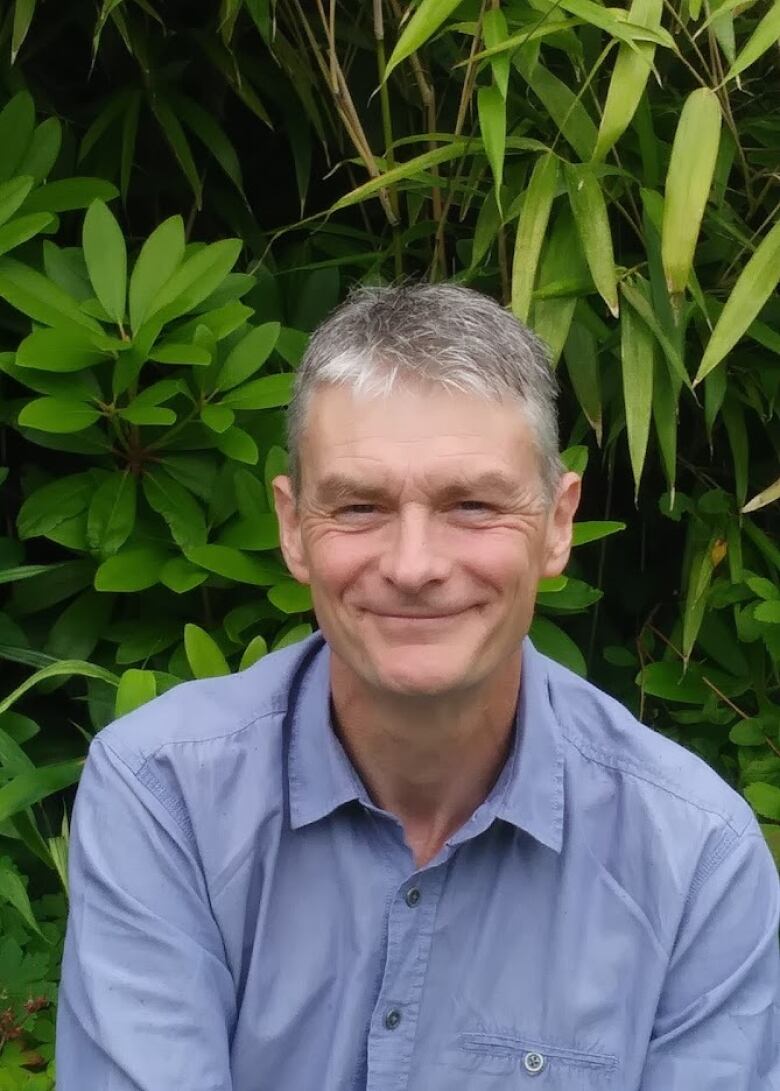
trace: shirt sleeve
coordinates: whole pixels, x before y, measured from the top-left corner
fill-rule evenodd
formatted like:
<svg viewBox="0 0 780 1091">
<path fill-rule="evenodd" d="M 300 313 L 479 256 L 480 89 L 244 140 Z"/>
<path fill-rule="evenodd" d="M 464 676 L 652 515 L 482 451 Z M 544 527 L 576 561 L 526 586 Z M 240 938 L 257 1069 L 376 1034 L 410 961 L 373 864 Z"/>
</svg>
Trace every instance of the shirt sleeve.
<svg viewBox="0 0 780 1091">
<path fill-rule="evenodd" d="M 200 1091 L 232 1091 L 229 1044 L 236 1006 L 234 984 L 226 962 L 222 938 L 209 906 L 207 889 L 192 838 L 162 786 L 157 791 L 148 777 L 141 779 L 98 737 L 91 745 L 74 806 L 69 859 L 70 902 L 57 1017 L 57 1091 L 158 1091 L 172 1087 Z"/>
<path fill-rule="evenodd" d="M 641 1091 L 780 1091 L 780 949 L 777 942 L 780 919 L 780 887 L 776 868 L 756 821 L 752 821 L 742 836 L 729 838 L 728 848 L 716 853 L 717 863 L 710 859 L 701 868 L 693 884 L 667 972 L 646 1061 Z"/>
</svg>

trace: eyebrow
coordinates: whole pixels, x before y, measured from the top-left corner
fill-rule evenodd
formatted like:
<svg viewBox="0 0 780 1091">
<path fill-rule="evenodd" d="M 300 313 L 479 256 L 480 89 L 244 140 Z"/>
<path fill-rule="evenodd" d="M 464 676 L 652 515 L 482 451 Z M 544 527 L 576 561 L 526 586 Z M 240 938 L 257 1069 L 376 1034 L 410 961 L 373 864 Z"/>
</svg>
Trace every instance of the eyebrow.
<svg viewBox="0 0 780 1091">
<path fill-rule="evenodd" d="M 332 473 L 325 476 L 316 488 L 316 494 L 320 502 L 332 505 L 357 497 L 369 501 L 386 499 L 392 494 L 386 486 L 353 478 L 341 473 Z M 509 497 L 517 491 L 517 484 L 510 478 L 498 471 L 487 471 L 472 477 L 461 477 L 442 486 L 435 490 L 437 499 L 444 502 L 463 497 L 466 494 L 487 494 L 495 496 Z"/>
</svg>

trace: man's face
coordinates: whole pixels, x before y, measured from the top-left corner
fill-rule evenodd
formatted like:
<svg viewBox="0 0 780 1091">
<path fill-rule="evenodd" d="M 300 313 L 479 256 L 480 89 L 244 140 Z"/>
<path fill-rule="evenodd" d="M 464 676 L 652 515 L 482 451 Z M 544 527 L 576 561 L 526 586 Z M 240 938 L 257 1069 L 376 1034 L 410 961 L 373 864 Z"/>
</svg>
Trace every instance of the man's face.
<svg viewBox="0 0 780 1091">
<path fill-rule="evenodd" d="M 479 684 L 505 665 L 530 627 L 538 580 L 560 574 L 568 560 L 572 520 L 579 496 L 579 477 L 565 474 L 551 503 L 544 495 L 532 435 L 519 407 L 415 385 L 400 388 L 387 397 L 357 399 L 344 387 L 322 387 L 312 397 L 301 453 L 303 488 L 297 512 L 288 477 L 277 477 L 273 483 L 285 558 L 295 579 L 310 585 L 317 621 L 335 656 L 368 686 L 410 696 L 453 694 Z"/>
</svg>

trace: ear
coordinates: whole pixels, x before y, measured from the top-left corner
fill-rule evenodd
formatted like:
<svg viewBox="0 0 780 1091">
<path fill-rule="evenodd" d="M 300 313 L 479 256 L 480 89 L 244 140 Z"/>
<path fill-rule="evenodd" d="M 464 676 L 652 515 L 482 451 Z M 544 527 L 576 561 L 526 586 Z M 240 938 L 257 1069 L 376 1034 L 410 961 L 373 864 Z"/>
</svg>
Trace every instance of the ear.
<svg viewBox="0 0 780 1091">
<path fill-rule="evenodd" d="M 291 479 L 284 475 L 280 475 L 272 480 L 275 507 L 280 529 L 280 546 L 289 571 L 299 583 L 309 584 L 309 572 L 303 548 L 299 513 L 294 497 Z"/>
<path fill-rule="evenodd" d="M 548 578 L 561 575 L 567 565 L 571 550 L 573 520 L 579 503 L 581 490 L 581 478 L 573 472 L 567 472 L 562 476 L 557 489 L 555 499 L 548 515 L 546 534 L 546 552 L 542 576 Z"/>
</svg>

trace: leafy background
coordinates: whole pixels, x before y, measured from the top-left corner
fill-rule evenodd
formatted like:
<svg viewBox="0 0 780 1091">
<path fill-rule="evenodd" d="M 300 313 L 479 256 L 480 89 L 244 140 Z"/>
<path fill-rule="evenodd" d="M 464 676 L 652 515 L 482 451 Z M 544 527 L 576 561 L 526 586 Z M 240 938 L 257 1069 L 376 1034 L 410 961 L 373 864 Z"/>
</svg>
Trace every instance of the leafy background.
<svg viewBox="0 0 780 1091">
<path fill-rule="evenodd" d="M 584 502 L 568 575 L 541 588 L 533 635 L 539 646 L 619 697 L 642 719 L 703 756 L 752 803 L 774 852 L 780 855 L 780 548 L 778 544 L 780 343 L 778 187 L 780 2 L 772 0 L 635 0 L 625 9 L 591 0 L 341 0 L 226 0 L 198 5 L 131 0 L 62 3 L 0 2 L 0 744 L 0 1089 L 51 1089 L 56 991 L 67 898 L 68 813 L 89 740 L 105 723 L 184 679 L 234 671 L 311 632 L 310 597 L 284 569 L 268 482 L 286 466 L 282 415 L 308 334 L 355 283 L 383 283 L 403 275 L 468 284 L 499 299 L 547 339 L 562 387 L 561 416 L 567 464 L 584 473 Z"/>
</svg>

